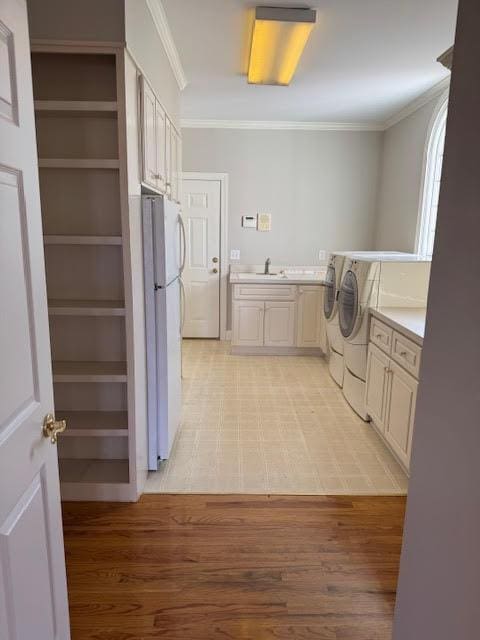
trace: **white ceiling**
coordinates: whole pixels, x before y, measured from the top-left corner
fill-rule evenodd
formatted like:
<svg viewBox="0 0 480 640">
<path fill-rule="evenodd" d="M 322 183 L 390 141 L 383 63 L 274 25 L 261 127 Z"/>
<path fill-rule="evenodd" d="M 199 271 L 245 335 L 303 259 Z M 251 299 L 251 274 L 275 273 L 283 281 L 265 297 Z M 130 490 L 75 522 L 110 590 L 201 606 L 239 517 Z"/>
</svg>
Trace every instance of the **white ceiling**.
<svg viewBox="0 0 480 640">
<path fill-rule="evenodd" d="M 246 0 L 162 0 L 188 83 L 182 95 L 182 118 L 188 119 L 377 123 L 386 121 L 416 98 L 446 77 L 448 73 L 435 59 L 453 43 L 458 0 L 312 0 L 307 4 L 289 0 L 260 1 L 256 4 L 282 6 L 309 6 L 317 9 L 317 25 L 309 41 L 292 84 L 288 87 L 248 85 L 244 73 L 247 65 L 252 9 L 255 4 Z"/>
</svg>

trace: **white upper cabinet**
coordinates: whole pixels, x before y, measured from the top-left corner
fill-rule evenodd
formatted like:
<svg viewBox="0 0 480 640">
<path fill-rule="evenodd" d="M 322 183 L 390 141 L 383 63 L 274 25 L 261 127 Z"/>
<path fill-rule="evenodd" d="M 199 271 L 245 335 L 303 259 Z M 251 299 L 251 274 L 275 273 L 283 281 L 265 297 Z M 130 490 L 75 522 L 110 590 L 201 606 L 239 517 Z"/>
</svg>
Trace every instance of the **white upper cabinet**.
<svg viewBox="0 0 480 640">
<path fill-rule="evenodd" d="M 142 125 L 141 129 L 142 133 L 143 178 L 144 183 L 158 189 L 157 180 L 157 155 L 156 112 L 156 99 L 154 94 L 148 84 L 142 79 L 141 101 L 142 121 Z"/>
<path fill-rule="evenodd" d="M 172 191 L 172 129 L 173 131 L 172 125 L 170 121 L 167 116 L 166 120 L 165 135 L 166 144 L 165 145 L 166 171 L 166 187 L 165 191 L 167 196 L 171 199 Z"/>
<path fill-rule="evenodd" d="M 142 75 L 141 82 L 141 114 L 142 120 L 140 129 L 142 140 L 142 183 L 166 195 L 171 199 L 180 202 L 180 182 L 179 177 L 181 169 L 181 138 L 169 119 L 150 86 Z"/>
<path fill-rule="evenodd" d="M 156 99 L 155 108 L 155 114 L 156 126 L 155 139 L 157 172 L 156 176 L 157 180 L 157 188 L 163 192 L 165 191 L 166 175 L 166 117 L 165 112 L 159 102 Z"/>
<path fill-rule="evenodd" d="M 172 126 L 171 131 L 171 197 L 175 202 L 180 203 L 181 199 L 180 195 L 181 175 L 181 139 L 176 130 Z"/>
</svg>

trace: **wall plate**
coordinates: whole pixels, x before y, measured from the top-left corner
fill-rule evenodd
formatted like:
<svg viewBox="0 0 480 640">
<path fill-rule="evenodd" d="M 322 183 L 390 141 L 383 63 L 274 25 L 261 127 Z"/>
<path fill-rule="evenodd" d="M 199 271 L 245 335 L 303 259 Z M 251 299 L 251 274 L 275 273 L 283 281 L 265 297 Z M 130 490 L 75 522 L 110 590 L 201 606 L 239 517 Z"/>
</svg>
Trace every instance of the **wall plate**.
<svg viewBox="0 0 480 640">
<path fill-rule="evenodd" d="M 266 232 L 271 230 L 271 214 L 267 213 L 259 213 L 257 217 L 258 218 L 257 229 L 259 231 Z"/>
</svg>

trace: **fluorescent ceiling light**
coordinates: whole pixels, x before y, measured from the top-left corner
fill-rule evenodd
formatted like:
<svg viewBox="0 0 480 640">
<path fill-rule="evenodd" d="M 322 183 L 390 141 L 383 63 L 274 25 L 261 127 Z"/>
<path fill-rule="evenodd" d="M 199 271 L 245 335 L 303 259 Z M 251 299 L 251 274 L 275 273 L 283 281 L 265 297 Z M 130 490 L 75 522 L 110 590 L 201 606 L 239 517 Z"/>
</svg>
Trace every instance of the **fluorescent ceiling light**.
<svg viewBox="0 0 480 640">
<path fill-rule="evenodd" d="M 248 73 L 248 83 L 255 84 L 289 85 L 297 68 L 301 56 L 316 21 L 316 10 L 296 8 L 256 7 Z"/>
</svg>

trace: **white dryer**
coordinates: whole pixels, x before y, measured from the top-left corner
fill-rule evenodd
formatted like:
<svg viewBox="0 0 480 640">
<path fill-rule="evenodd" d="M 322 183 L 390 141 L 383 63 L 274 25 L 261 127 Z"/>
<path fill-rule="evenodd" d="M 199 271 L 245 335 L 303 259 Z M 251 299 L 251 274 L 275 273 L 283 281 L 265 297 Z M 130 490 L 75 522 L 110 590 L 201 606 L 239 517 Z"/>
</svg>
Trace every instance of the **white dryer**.
<svg viewBox="0 0 480 640">
<path fill-rule="evenodd" d="M 344 340 L 344 382 L 343 389 L 345 397 L 355 411 L 364 419 L 368 419 L 365 407 L 365 388 L 369 324 L 368 309 L 380 307 L 425 307 L 427 301 L 430 270 L 430 261 L 414 254 L 386 254 L 368 257 L 360 254 L 354 254 L 347 259 L 338 300 L 338 316 L 340 330 Z"/>
</svg>

